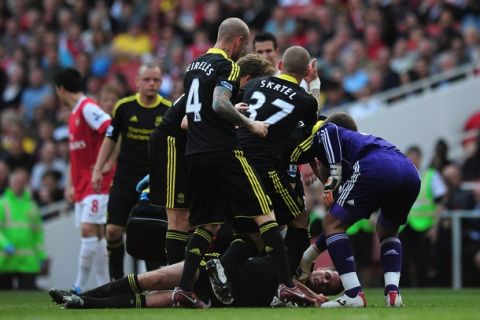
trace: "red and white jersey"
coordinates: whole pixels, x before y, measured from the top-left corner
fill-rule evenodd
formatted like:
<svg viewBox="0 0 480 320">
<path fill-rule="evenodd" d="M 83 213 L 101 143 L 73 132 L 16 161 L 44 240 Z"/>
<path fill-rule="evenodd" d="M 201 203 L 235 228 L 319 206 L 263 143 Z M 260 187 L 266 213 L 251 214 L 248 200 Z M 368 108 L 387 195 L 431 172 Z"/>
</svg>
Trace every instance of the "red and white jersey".
<svg viewBox="0 0 480 320">
<path fill-rule="evenodd" d="M 110 124 L 111 120 L 110 116 L 101 109 L 93 99 L 82 96 L 73 109 L 69 118 L 69 139 L 70 161 L 71 165 L 70 169 L 71 173 L 72 184 L 74 188 L 74 198 L 75 202 L 79 202 L 87 196 L 96 193 L 93 189 L 91 180 L 93 168 L 106 131 Z M 114 170 L 113 170 L 104 176 L 100 193 L 107 195 L 113 178 Z"/>
</svg>

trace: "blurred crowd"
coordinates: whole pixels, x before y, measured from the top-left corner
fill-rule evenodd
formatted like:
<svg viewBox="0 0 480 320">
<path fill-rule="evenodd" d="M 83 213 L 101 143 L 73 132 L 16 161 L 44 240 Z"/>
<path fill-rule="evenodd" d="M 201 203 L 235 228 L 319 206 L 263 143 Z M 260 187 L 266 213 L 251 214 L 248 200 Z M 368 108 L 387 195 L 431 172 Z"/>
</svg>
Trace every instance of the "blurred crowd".
<svg viewBox="0 0 480 320">
<path fill-rule="evenodd" d="M 277 37 L 280 53 L 290 45 L 303 45 L 317 61 L 318 72 L 322 83 L 322 110 L 326 112 L 342 105 L 470 63 L 480 61 L 480 1 L 470 0 L 198 0 L 0 0 L 0 195 L 8 188 L 8 177 L 18 169 L 24 169 L 30 175 L 29 188 L 32 197 L 41 207 L 62 199 L 68 164 L 68 138 L 67 121 L 70 110 L 58 102 L 53 84 L 53 75 L 62 67 L 75 67 L 84 75 L 85 93 L 97 99 L 104 110 L 111 110 L 116 100 L 135 91 L 135 73 L 141 63 L 152 61 L 162 66 L 163 78 L 160 95 L 175 100 L 183 91 L 182 79 L 187 64 L 214 44 L 219 23 L 226 17 L 235 16 L 247 21 L 253 35 L 268 31 Z M 466 150 L 467 160 L 460 169 L 469 180 L 478 180 L 480 176 L 480 149 L 476 139 Z M 444 172 L 445 183 L 450 187 L 448 178 Z M 431 164 L 444 160 L 435 158 Z M 473 129 L 480 127 L 480 120 Z"/>
</svg>

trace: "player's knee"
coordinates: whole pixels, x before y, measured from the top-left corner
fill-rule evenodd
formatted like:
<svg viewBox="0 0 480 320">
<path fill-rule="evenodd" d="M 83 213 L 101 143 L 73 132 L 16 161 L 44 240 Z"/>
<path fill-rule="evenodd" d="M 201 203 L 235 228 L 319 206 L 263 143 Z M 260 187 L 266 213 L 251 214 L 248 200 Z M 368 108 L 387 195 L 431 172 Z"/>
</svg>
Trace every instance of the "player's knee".
<svg viewBox="0 0 480 320">
<path fill-rule="evenodd" d="M 113 225 L 107 225 L 106 231 L 106 235 L 107 241 L 114 241 L 119 239 L 123 237 L 124 229 L 121 227 Z"/>
<path fill-rule="evenodd" d="M 177 210 L 167 209 L 168 227 L 169 230 L 177 230 L 183 232 L 188 232 L 190 229 L 189 219 L 189 215 L 188 210 Z"/>
<path fill-rule="evenodd" d="M 81 237 L 84 238 L 95 237 L 99 237 L 97 226 L 99 225 L 88 223 L 82 223 L 81 226 Z"/>
<path fill-rule="evenodd" d="M 345 232 L 347 228 L 346 228 L 342 222 L 333 215 L 331 213 L 327 213 L 324 219 L 323 223 L 323 227 L 326 235 L 329 235 L 334 233 L 338 233 Z"/>
</svg>

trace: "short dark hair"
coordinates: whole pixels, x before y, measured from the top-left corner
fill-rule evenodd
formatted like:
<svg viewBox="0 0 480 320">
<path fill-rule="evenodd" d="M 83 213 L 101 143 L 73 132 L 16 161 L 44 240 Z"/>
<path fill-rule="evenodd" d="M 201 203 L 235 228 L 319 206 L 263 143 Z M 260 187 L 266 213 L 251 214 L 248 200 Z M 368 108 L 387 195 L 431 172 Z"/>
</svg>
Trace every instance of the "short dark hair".
<svg viewBox="0 0 480 320">
<path fill-rule="evenodd" d="M 77 70 L 73 68 L 65 68 L 60 71 L 55 75 L 54 80 L 56 87 L 62 87 L 69 92 L 76 93 L 83 91 L 83 81 L 81 73 Z"/>
<path fill-rule="evenodd" d="M 256 42 L 272 41 L 275 51 L 278 47 L 278 45 L 276 37 L 271 33 L 267 32 L 263 33 L 262 33 L 255 35 L 253 42 L 253 45 L 254 47 Z"/>
<path fill-rule="evenodd" d="M 358 128 L 356 123 L 354 120 L 348 113 L 344 112 L 335 112 L 326 118 L 325 122 L 330 122 L 338 126 L 354 131 L 358 131 Z"/>
</svg>

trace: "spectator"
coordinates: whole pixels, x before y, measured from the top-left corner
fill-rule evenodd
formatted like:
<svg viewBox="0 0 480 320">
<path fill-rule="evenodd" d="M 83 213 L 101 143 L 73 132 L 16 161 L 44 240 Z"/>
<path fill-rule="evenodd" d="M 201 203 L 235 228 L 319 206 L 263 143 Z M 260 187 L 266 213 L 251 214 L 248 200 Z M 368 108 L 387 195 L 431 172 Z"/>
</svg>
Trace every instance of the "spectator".
<svg viewBox="0 0 480 320">
<path fill-rule="evenodd" d="M 443 172 L 444 168 L 452 163 L 448 156 L 449 148 L 447 143 L 444 139 L 440 138 L 441 139 L 438 139 L 435 145 L 434 152 L 430 166 L 434 168 L 439 172 Z"/>
<path fill-rule="evenodd" d="M 31 172 L 35 161 L 34 157 L 32 155 L 25 152 L 23 147 L 21 138 L 13 137 L 10 142 L 10 146 L 3 156 L 3 160 L 7 163 L 9 167 L 13 170 L 20 168 L 27 170 L 27 172 Z"/>
<path fill-rule="evenodd" d="M 10 169 L 8 165 L 5 161 L 1 160 L 0 161 L 0 195 L 1 197 L 4 193 L 8 185 L 8 177 L 10 173 Z"/>
<path fill-rule="evenodd" d="M 33 118 L 34 113 L 35 109 L 53 101 L 53 91 L 52 86 L 45 81 L 44 76 L 43 70 L 37 67 L 30 71 L 28 85 L 25 89 L 21 97 L 21 109 L 25 116 L 25 117 L 29 123 Z"/>
<path fill-rule="evenodd" d="M 369 81 L 368 75 L 365 71 L 359 68 L 358 63 L 358 58 L 352 54 L 348 54 L 345 59 L 345 73 L 343 81 L 343 87 L 346 92 L 353 95 L 357 94 L 361 90 L 368 85 L 368 79 Z"/>
<path fill-rule="evenodd" d="M 8 77 L 5 89 L 3 91 L 0 104 L 0 111 L 9 107 L 18 108 L 23 91 L 25 87 L 25 71 L 21 65 L 13 65 L 8 72 Z"/>
<path fill-rule="evenodd" d="M 390 61 L 390 50 L 387 48 L 380 48 L 377 53 L 377 57 L 375 61 L 376 66 L 381 73 L 382 81 L 382 85 L 379 91 L 384 91 L 398 87 L 400 84 L 400 79 L 399 74 L 392 70 L 389 63 Z"/>
<path fill-rule="evenodd" d="M 64 190 L 60 186 L 60 180 L 61 176 L 58 171 L 46 171 L 41 178 L 40 187 L 34 191 L 33 196 L 36 202 L 40 207 L 57 202 L 64 199 Z"/>
<path fill-rule="evenodd" d="M 142 22 L 140 17 L 134 17 L 129 23 L 128 31 L 117 35 L 113 38 L 112 47 L 112 53 L 116 63 L 127 63 L 132 60 L 139 61 L 146 58 L 152 54 L 153 50 L 152 42 L 148 36 L 142 32 L 142 28 L 141 26 Z"/>
<path fill-rule="evenodd" d="M 443 208 L 442 204 L 447 190 L 444 182 L 439 172 L 434 167 L 430 167 L 423 171 L 421 185 L 420 193 L 408 217 L 407 225 L 401 234 L 401 240 L 404 245 L 404 266 L 402 276 L 402 280 L 406 286 L 418 286 L 423 287 L 431 285 L 435 270 L 433 269 L 432 256 L 433 249 L 436 245 L 438 237 L 437 232 L 438 217 Z M 420 148 L 416 146 L 412 146 L 407 150 L 406 154 L 420 171 L 422 160 L 422 154 Z"/>
<path fill-rule="evenodd" d="M 29 179 L 27 171 L 21 169 L 13 171 L 9 178 L 9 186 L 0 200 L 0 249 L 2 253 L 0 256 L 0 289 L 5 290 L 13 289 L 32 290 L 36 289 L 36 277 L 46 259 L 46 253 L 44 250 L 44 236 L 42 222 L 40 214 L 36 205 L 27 189 Z M 18 280 L 18 286 L 14 289 L 14 279 Z"/>
<path fill-rule="evenodd" d="M 52 141 L 45 141 L 42 146 L 40 154 L 40 159 L 33 167 L 31 179 L 31 187 L 34 192 L 39 190 L 41 186 L 43 177 L 47 171 L 54 171 L 58 173 L 58 179 L 60 183 L 60 186 L 65 187 L 65 178 L 68 170 L 67 164 L 56 156 L 56 144 Z"/>
<path fill-rule="evenodd" d="M 466 190 L 461 187 L 462 179 L 460 167 L 455 164 L 447 164 L 441 172 L 447 186 L 447 192 L 445 198 L 445 208 L 448 210 L 473 210 L 476 206 L 475 194 L 470 190 Z M 434 285 L 446 287 L 451 285 L 451 264 L 444 261 L 451 261 L 452 257 L 451 238 L 451 223 L 449 218 L 441 218 L 438 224 L 438 241 L 435 249 L 436 255 L 436 259 L 437 277 Z M 462 220 L 462 224 L 463 246 L 470 247 L 475 244 L 476 240 L 469 237 L 471 229 L 475 229 L 479 226 L 475 219 Z M 465 266 L 465 271 L 469 270 L 470 274 L 466 275 L 465 279 L 472 279 L 473 260 L 472 259 L 473 254 L 467 256 L 465 251 L 462 259 Z M 471 286 L 467 282 L 466 286 Z"/>
</svg>

